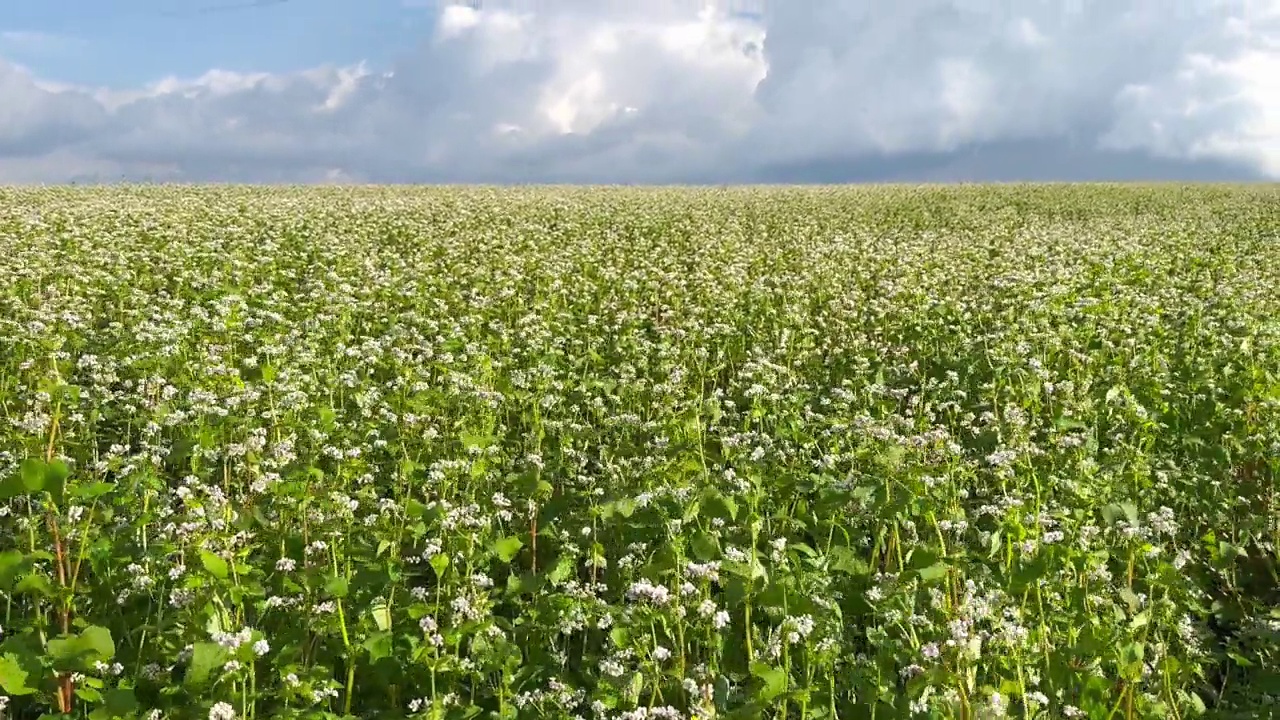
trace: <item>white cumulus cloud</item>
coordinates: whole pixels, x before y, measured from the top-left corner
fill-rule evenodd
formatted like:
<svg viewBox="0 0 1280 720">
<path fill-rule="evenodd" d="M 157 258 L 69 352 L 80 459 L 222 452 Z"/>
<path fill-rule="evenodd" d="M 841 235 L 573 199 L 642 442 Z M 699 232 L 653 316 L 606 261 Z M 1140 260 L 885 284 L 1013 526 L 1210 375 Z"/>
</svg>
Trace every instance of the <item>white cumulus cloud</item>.
<svg viewBox="0 0 1280 720">
<path fill-rule="evenodd" d="M 55 84 L 0 58 L 0 182 L 135 178 L 240 181 L 560 181 L 619 182 L 887 179 L 965 179 L 1280 176 L 1280 0 L 909 0 L 774 0 L 761 18 L 699 10 L 694 0 L 654 0 L 646 4 L 579 0 L 490 1 L 482 8 L 424 5 L 420 11 L 437 13 L 433 34 L 389 67 L 322 67 L 298 73 L 237 73 L 213 69 L 197 78 L 162 78 L 145 87 L 116 91 Z"/>
</svg>

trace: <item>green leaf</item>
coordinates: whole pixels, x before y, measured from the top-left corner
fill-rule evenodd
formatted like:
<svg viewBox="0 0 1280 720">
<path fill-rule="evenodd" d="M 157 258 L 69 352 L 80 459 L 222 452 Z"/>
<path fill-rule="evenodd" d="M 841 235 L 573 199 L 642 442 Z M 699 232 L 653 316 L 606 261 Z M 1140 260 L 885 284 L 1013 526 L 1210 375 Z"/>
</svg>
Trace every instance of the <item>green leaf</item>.
<svg viewBox="0 0 1280 720">
<path fill-rule="evenodd" d="M 883 466 L 890 470 L 895 470 L 901 467 L 906 453 L 905 448 L 897 445 L 891 445 L 878 455 L 877 459 L 881 462 Z"/>
<path fill-rule="evenodd" d="M 406 501 L 404 506 L 404 510 L 406 517 L 417 519 L 421 519 L 426 516 L 428 509 L 425 504 L 415 499 L 410 498 Z"/>
<path fill-rule="evenodd" d="M 867 575 L 871 572 L 867 562 L 859 557 L 849 548 L 845 546 L 833 546 L 827 556 L 829 570 L 840 572 L 856 577 Z"/>
<path fill-rule="evenodd" d="M 222 666 L 227 658 L 226 650 L 218 644 L 205 642 L 195 644 L 190 662 L 183 683 L 190 689 L 199 689 L 207 685 L 214 671 Z"/>
<path fill-rule="evenodd" d="M 931 567 L 939 563 L 941 557 L 938 552 L 924 547 L 919 547 L 911 551 L 909 557 L 908 564 L 911 569 L 919 570 Z"/>
<path fill-rule="evenodd" d="M 619 626 L 614 626 L 609 633 L 610 639 L 614 645 L 620 648 L 624 648 L 630 639 L 630 632 L 625 627 Z"/>
<path fill-rule="evenodd" d="M 464 432 L 459 434 L 459 438 L 465 448 L 469 450 L 482 450 L 491 445 L 494 439 L 492 436 L 473 433 Z"/>
<path fill-rule="evenodd" d="M 713 700 L 717 708 L 723 708 L 727 706 L 729 698 L 730 686 L 729 680 L 725 675 L 721 675 L 716 678 L 713 691 Z"/>
<path fill-rule="evenodd" d="M 736 520 L 736 516 L 738 512 L 738 506 L 734 500 L 719 491 L 712 488 L 707 490 L 704 494 L 704 502 L 709 513 L 714 517 L 719 517 L 723 518 L 727 516 L 731 520 Z"/>
<path fill-rule="evenodd" d="M 116 688 L 106 691 L 104 698 L 104 706 L 111 716 L 118 717 L 131 715 L 137 709 L 138 705 L 136 698 L 132 689 L 126 688 Z"/>
<path fill-rule="evenodd" d="M 1085 423 L 1075 418 L 1064 416 L 1060 416 L 1055 421 L 1055 426 L 1061 430 L 1067 430 L 1082 429 L 1088 427 Z"/>
<path fill-rule="evenodd" d="M 349 584 L 347 578 L 338 575 L 334 575 L 329 577 L 324 586 L 325 591 L 331 598 L 343 598 L 347 596 L 349 588 Z"/>
<path fill-rule="evenodd" d="M 115 646 L 109 629 L 101 626 L 89 626 L 80 633 L 80 642 L 85 649 L 97 655 L 99 660 L 105 661 L 115 656 Z"/>
<path fill-rule="evenodd" d="M 111 492 L 116 487 L 112 484 L 104 482 L 96 482 L 91 484 L 73 488 L 70 492 L 71 496 L 79 500 L 84 501 L 91 500 Z"/>
<path fill-rule="evenodd" d="M 59 459 L 55 459 L 44 467 L 43 490 L 47 492 L 57 501 L 61 500 L 67 479 L 71 473 L 65 462 Z"/>
<path fill-rule="evenodd" d="M 790 543 L 786 546 L 798 555 L 803 555 L 809 558 L 813 558 L 817 556 L 817 552 L 813 548 L 806 544 L 797 542 L 798 543 Z"/>
<path fill-rule="evenodd" d="M 1105 521 L 1110 524 L 1113 524 L 1124 518 L 1131 525 L 1137 524 L 1138 510 L 1135 504 L 1129 502 L 1112 504 L 1105 506 L 1102 510 L 1102 514 Z"/>
<path fill-rule="evenodd" d="M 514 573 L 509 573 L 506 585 L 505 594 L 517 596 L 523 592 L 525 588 L 522 578 Z"/>
<path fill-rule="evenodd" d="M 548 579 L 551 583 L 556 584 L 561 583 L 572 575 L 574 571 L 574 562 L 572 556 L 566 554 L 559 558 L 556 565 L 548 574 Z"/>
<path fill-rule="evenodd" d="M 643 673 L 637 672 L 631 676 L 627 692 L 627 697 L 634 702 L 638 699 L 643 688 Z"/>
<path fill-rule="evenodd" d="M 83 683 L 76 688 L 76 695 L 79 700 L 88 703 L 99 703 L 103 698 L 102 693 L 97 689 L 88 685 L 88 678 Z"/>
<path fill-rule="evenodd" d="M 698 531 L 693 536 L 691 542 L 691 549 L 693 554 L 700 562 L 708 562 L 716 559 L 720 557 L 720 549 L 717 540 L 712 536 L 702 531 Z"/>
<path fill-rule="evenodd" d="M 494 542 L 491 548 L 492 552 L 501 560 L 509 563 L 513 559 L 523 546 L 523 542 L 519 537 L 513 536 L 508 536 Z"/>
<path fill-rule="evenodd" d="M 1234 561 L 1237 557 L 1244 558 L 1248 558 L 1248 553 L 1244 548 L 1234 545 L 1222 540 L 1219 544 L 1219 555 L 1223 560 Z"/>
<path fill-rule="evenodd" d="M 39 595 L 48 598 L 54 597 L 54 589 L 48 577 L 41 573 L 34 572 L 25 576 L 19 581 L 14 589 L 14 594 L 28 594 Z"/>
<path fill-rule="evenodd" d="M 725 496 L 721 496 L 720 500 L 732 520 L 735 520 L 739 510 L 737 503 L 732 498 Z"/>
<path fill-rule="evenodd" d="M 98 626 L 90 626 L 78 635 L 68 635 L 49 640 L 47 650 L 50 657 L 55 660 L 56 665 L 63 668 L 82 667 L 93 663 L 109 660 L 114 656 L 115 648 L 109 629 Z"/>
<path fill-rule="evenodd" d="M 1128 502 L 1120 503 L 1119 505 L 1130 525 L 1136 525 L 1138 521 L 1138 510 L 1135 504 Z"/>
<path fill-rule="evenodd" d="M 1140 642 L 1133 642 L 1118 647 L 1118 653 L 1120 664 L 1120 676 L 1127 679 L 1135 679 L 1141 676 L 1143 669 L 1143 664 L 1145 653 L 1145 645 Z"/>
<path fill-rule="evenodd" d="M 34 494 L 43 490 L 46 476 L 46 463 L 38 458 L 31 457 L 24 460 L 20 467 L 20 475 L 23 487 L 27 494 Z"/>
<path fill-rule="evenodd" d="M 223 624 L 224 616 L 221 601 L 216 604 L 212 603 L 206 604 L 203 611 L 206 617 L 205 630 L 211 637 L 227 631 Z"/>
<path fill-rule="evenodd" d="M 751 665 L 751 673 L 763 682 L 761 688 L 756 691 L 755 697 L 761 701 L 767 703 L 780 695 L 785 691 L 787 683 L 787 674 L 783 669 L 770 666 L 762 662 L 756 662 Z"/>
<path fill-rule="evenodd" d="M 18 656 L 11 653 L 7 653 L 0 657 L 0 689 L 3 689 L 5 694 L 17 696 L 33 694 L 37 690 L 27 685 L 28 672 L 23 668 Z"/>
<path fill-rule="evenodd" d="M 997 530 L 992 532 L 987 544 L 988 558 L 993 558 L 999 553 L 1002 548 L 1002 542 L 1003 536 L 1001 530 Z"/>
<path fill-rule="evenodd" d="M 7 499 L 21 496 L 25 496 L 27 492 L 20 475 L 11 475 L 0 480 L 0 499 Z"/>
<path fill-rule="evenodd" d="M 378 632 L 369 636 L 361 645 L 369 652 L 369 658 L 371 662 L 376 662 L 381 659 L 388 657 L 392 654 L 393 644 L 393 640 L 391 634 L 387 632 Z"/>
<path fill-rule="evenodd" d="M 922 568 L 917 571 L 921 580 L 925 582 L 930 582 L 941 579 L 947 575 L 948 567 L 946 563 L 940 562 L 927 567 Z"/>
<path fill-rule="evenodd" d="M 389 608 L 386 603 L 379 603 L 370 608 L 370 614 L 378 630 L 384 632 L 389 630 L 391 626 L 391 614 Z"/>
<path fill-rule="evenodd" d="M 27 564 L 27 559 L 23 553 L 17 550 L 0 552 L 0 589 L 7 591 L 10 589 L 16 576 Z"/>
<path fill-rule="evenodd" d="M 201 562 L 206 571 L 218 579 L 227 579 L 229 575 L 229 567 L 227 562 L 222 557 L 211 552 L 202 550 L 200 553 Z"/>
<path fill-rule="evenodd" d="M 1249 659 L 1237 653 L 1228 651 L 1226 654 L 1235 664 L 1242 668 L 1254 667 L 1255 663 Z"/>
<path fill-rule="evenodd" d="M 435 555 L 430 559 L 429 563 L 436 572 L 438 578 L 442 578 L 446 569 L 449 567 L 450 563 L 449 557 L 444 553 L 440 553 Z"/>
<path fill-rule="evenodd" d="M 625 518 L 629 518 L 633 515 L 636 508 L 636 502 L 630 498 L 624 498 L 610 504 L 615 512 Z"/>
<path fill-rule="evenodd" d="M 76 664 L 81 656 L 81 648 L 76 641 L 76 635 L 68 635 L 68 637 L 50 639 L 52 640 L 44 645 L 52 660 L 60 667 Z"/>
</svg>

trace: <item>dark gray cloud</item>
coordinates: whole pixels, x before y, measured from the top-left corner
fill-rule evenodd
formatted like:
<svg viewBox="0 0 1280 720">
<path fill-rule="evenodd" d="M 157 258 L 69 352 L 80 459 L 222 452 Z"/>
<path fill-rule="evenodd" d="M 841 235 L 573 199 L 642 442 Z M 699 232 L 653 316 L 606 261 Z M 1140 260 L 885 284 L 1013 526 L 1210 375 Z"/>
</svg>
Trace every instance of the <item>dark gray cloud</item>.
<svg viewBox="0 0 1280 720">
<path fill-rule="evenodd" d="M 167 179 L 239 182 L 799 182 L 1049 180 L 1242 180 L 1280 176 L 1280 0 L 1157 3 L 1152 0 L 1025 0 L 814 0 L 774 3 L 764 23 L 684 13 L 682 0 L 645 5 L 544 0 L 540 15 L 446 8 L 433 36 L 385 73 L 333 67 L 283 75 L 212 72 L 192 80 L 167 79 L 130 92 L 54 86 L 0 59 L 0 181 Z"/>
</svg>

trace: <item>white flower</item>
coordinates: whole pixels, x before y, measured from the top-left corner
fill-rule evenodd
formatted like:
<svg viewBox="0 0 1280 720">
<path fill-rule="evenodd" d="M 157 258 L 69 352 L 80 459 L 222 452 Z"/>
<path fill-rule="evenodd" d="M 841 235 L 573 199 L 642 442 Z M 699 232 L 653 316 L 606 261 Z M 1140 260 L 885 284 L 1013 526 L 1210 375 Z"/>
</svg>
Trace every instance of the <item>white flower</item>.
<svg viewBox="0 0 1280 720">
<path fill-rule="evenodd" d="M 627 597 L 634 601 L 642 601 L 657 606 L 666 605 L 671 599 L 670 591 L 664 585 L 655 585 L 646 580 L 642 580 L 633 584 L 627 591 Z"/>
<path fill-rule="evenodd" d="M 210 708 L 208 716 L 209 720 L 233 720 L 236 716 L 234 708 L 229 704 L 225 702 L 218 702 Z"/>
<path fill-rule="evenodd" d="M 1003 695 L 998 692 L 993 692 L 990 697 L 989 702 L 989 709 L 992 716 L 997 717 L 1004 717 L 1007 712 L 1007 700 Z"/>
<path fill-rule="evenodd" d="M 686 567 L 686 574 L 690 577 L 696 579 L 707 579 L 717 583 L 719 576 L 720 563 L 717 561 L 712 561 L 707 563 L 701 564 L 694 562 L 690 562 Z"/>
</svg>

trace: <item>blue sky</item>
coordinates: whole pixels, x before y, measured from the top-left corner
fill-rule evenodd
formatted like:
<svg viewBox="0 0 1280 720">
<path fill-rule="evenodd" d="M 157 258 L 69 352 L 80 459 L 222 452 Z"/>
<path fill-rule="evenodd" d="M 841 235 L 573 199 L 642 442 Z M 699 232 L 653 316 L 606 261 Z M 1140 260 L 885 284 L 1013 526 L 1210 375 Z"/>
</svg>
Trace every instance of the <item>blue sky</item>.
<svg viewBox="0 0 1280 720">
<path fill-rule="evenodd" d="M 8 41 L 0 37 L 0 53 L 50 79 L 70 83 L 121 88 L 136 86 L 170 75 L 195 77 L 212 68 L 244 72 L 291 72 L 328 63 L 343 65 L 364 61 L 383 67 L 429 33 L 433 15 L 422 8 L 405 6 L 401 0 L 290 0 L 249 6 L 250 0 L 8 0 L 0 4 L 0 33 L 10 33 Z"/>
<path fill-rule="evenodd" d="M 588 183 L 1280 179 L 1280 0 L 732 0 L 768 3 L 768 12 L 751 18 L 697 10 L 703 0 L 487 0 L 479 10 L 437 0 L 274 0 L 187 0 L 0 0 L 0 183 L 138 180 L 257 182 L 584 182 Z"/>
</svg>

